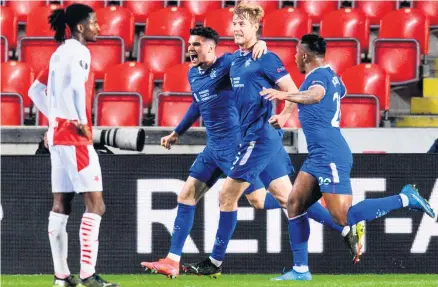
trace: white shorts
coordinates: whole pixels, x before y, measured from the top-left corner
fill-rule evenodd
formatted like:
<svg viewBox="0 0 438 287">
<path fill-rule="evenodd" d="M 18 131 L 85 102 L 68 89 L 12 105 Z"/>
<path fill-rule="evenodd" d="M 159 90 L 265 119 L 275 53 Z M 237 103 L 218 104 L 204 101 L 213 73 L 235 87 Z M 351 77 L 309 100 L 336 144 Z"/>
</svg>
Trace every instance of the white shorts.
<svg viewBox="0 0 438 287">
<path fill-rule="evenodd" d="M 77 192 L 75 193 L 88 192 L 99 192 L 103 190 L 102 183 L 101 169 L 97 153 L 92 145 L 84 146 L 69 146 L 58 145 L 49 147 L 51 155 L 52 175 L 52 192 L 56 193 Z"/>
</svg>

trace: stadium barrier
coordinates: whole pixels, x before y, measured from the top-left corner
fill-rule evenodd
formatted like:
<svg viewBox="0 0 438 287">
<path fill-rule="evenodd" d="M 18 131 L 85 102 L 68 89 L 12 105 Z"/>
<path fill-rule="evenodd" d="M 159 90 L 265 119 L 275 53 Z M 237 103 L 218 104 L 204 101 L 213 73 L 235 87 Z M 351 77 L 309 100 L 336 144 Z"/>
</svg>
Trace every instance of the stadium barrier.
<svg viewBox="0 0 438 287">
<path fill-rule="evenodd" d="M 189 168 L 195 158 L 193 155 L 116 155 L 100 157 L 103 172 L 104 194 L 107 210 L 101 225 L 98 271 L 104 273 L 141 273 L 140 262 L 164 257 L 167 253 L 175 214 L 177 193 L 181 190 Z M 438 269 L 438 222 L 422 214 L 401 210 L 367 224 L 366 251 L 358 265 L 351 265 L 351 258 L 339 234 L 311 221 L 310 266 L 313 273 L 436 273 Z M 52 273 L 52 262 L 47 234 L 48 215 L 51 208 L 50 175 L 50 161 L 48 156 L 1 156 L 1 197 L 4 213 L 1 225 L 1 265 L 3 274 L 27 274 Z M 288 241 L 286 216 L 280 210 L 256 211 L 242 197 L 238 217 L 239 221 L 224 263 L 224 273 L 280 273 L 285 268 L 290 268 L 292 257 Z M 438 210 L 438 155 L 416 154 L 390 154 L 386 155 L 354 155 L 355 164 L 351 174 L 355 201 L 397 194 L 402 186 L 408 183 L 417 183 L 421 193 Z M 182 261 L 191 262 L 205 258 L 213 246 L 219 212 L 217 194 L 224 180 L 220 180 L 199 204 L 195 218 L 194 227 L 186 243 Z M 79 272 L 79 249 L 78 231 L 83 208 L 81 197 L 77 196 L 68 224 L 69 240 L 69 261 L 71 272 Z M 306 155 L 292 155 L 294 167 L 300 167 Z"/>
</svg>

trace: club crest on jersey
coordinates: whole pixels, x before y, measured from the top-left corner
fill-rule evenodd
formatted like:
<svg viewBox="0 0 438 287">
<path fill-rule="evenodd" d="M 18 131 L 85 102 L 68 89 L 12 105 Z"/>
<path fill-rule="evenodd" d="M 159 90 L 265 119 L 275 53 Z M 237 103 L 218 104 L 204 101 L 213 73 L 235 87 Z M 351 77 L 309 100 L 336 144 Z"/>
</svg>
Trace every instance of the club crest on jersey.
<svg viewBox="0 0 438 287">
<path fill-rule="evenodd" d="M 80 66 L 86 70 L 88 69 L 88 64 L 84 61 L 80 60 L 79 62 Z"/>
<path fill-rule="evenodd" d="M 210 78 L 213 79 L 217 77 L 217 73 L 216 69 L 212 69 L 210 73 Z"/>
<path fill-rule="evenodd" d="M 247 59 L 245 62 L 244 66 L 247 67 L 251 64 L 252 60 L 251 59 Z"/>
</svg>

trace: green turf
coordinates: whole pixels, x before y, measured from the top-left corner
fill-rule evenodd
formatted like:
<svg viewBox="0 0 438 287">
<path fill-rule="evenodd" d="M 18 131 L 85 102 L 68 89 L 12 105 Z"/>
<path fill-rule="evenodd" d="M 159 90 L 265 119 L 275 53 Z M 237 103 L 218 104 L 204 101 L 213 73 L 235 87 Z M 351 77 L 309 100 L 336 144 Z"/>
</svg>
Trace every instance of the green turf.
<svg viewBox="0 0 438 287">
<path fill-rule="evenodd" d="M 410 287 L 414 286 L 425 287 L 438 287 L 438 275 L 416 275 L 412 274 L 404 275 L 396 275 L 392 274 L 384 275 L 314 275 L 312 282 L 271 282 L 269 279 L 279 274 L 271 275 L 223 275 L 217 279 L 211 279 L 207 277 L 187 276 L 181 276 L 176 279 L 172 280 L 160 275 L 107 275 L 102 277 L 108 280 L 119 283 L 123 287 L 151 286 L 188 287 L 206 286 L 217 287 L 239 286 L 240 287 L 249 286 L 253 287 L 286 286 L 299 286 L 344 287 Z M 1 275 L 1 287 L 12 286 L 17 286 L 40 287 L 52 286 L 52 275 Z"/>
</svg>

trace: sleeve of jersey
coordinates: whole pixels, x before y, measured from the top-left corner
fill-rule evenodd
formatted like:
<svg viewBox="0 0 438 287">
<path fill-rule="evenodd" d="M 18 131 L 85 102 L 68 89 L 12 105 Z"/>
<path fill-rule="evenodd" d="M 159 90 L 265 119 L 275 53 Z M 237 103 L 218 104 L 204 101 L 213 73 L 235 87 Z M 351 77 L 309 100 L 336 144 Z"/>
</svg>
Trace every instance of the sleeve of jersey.
<svg viewBox="0 0 438 287">
<path fill-rule="evenodd" d="M 175 132 L 179 135 L 183 135 L 193 124 L 200 116 L 200 112 L 199 105 L 194 101 L 193 101 L 180 124 L 175 128 Z"/>
<path fill-rule="evenodd" d="M 230 69 L 231 68 L 231 64 L 233 60 L 233 54 L 229 53 L 226 53 L 222 55 L 223 63 L 223 67 Z"/>
<path fill-rule="evenodd" d="M 323 75 L 316 73 L 311 73 L 306 80 L 308 82 L 308 86 L 306 90 L 308 90 L 313 87 L 315 86 L 319 86 L 323 88 L 324 90 L 324 95 L 326 94 L 328 83 L 327 79 Z"/>
<path fill-rule="evenodd" d="M 46 90 L 47 86 L 38 79 L 33 82 L 33 83 L 29 89 L 28 94 L 31 99 L 37 108 L 44 116 L 48 117 L 48 108 L 46 94 Z"/>
<path fill-rule="evenodd" d="M 268 79 L 274 83 L 276 83 L 283 77 L 289 74 L 285 68 L 283 63 L 279 57 L 275 54 L 273 53 L 269 53 L 261 57 L 263 70 Z"/>
<path fill-rule="evenodd" d="M 90 67 L 90 58 L 89 53 L 83 53 L 71 62 L 71 75 L 72 87 L 74 91 L 74 100 L 75 106 L 79 120 L 80 124 L 87 124 L 88 122 L 86 114 L 86 92 L 85 83 L 87 80 Z"/>
</svg>

